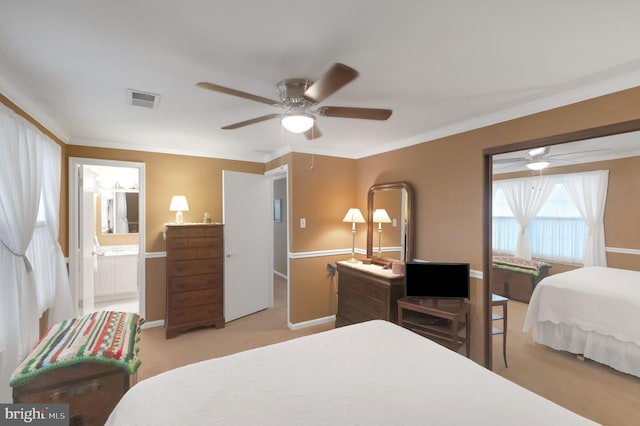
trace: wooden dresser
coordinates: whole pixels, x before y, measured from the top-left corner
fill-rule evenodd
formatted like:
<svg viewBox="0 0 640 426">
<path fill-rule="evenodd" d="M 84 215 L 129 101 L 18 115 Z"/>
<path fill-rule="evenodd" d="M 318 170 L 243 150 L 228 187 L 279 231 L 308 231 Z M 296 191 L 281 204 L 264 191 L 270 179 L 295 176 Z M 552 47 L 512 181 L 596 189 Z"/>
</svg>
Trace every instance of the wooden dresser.
<svg viewBox="0 0 640 426">
<path fill-rule="evenodd" d="M 165 335 L 167 339 L 175 337 L 178 332 L 196 327 L 213 325 L 217 328 L 223 328 L 225 324 L 223 308 L 223 224 L 167 224 L 165 233 L 167 250 L 166 267 L 166 298 Z"/>
<path fill-rule="evenodd" d="M 397 300 L 404 295 L 404 275 L 394 274 L 378 265 L 372 265 L 343 262 L 338 262 L 337 266 L 338 276 L 338 311 L 336 317 L 336 327 L 377 319 L 397 322 L 398 307 Z"/>
</svg>

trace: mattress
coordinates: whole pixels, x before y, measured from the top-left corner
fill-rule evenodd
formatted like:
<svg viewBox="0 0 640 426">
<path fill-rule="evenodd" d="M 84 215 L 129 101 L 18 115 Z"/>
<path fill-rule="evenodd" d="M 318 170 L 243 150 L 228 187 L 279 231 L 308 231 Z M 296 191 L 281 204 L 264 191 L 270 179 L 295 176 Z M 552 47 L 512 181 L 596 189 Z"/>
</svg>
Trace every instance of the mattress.
<svg viewBox="0 0 640 426">
<path fill-rule="evenodd" d="M 532 296 L 525 319 L 524 331 L 527 331 L 537 323 L 546 321 L 578 327 L 585 331 L 593 331 L 602 335 L 611 336 L 621 341 L 634 343 L 640 345 L 640 329 L 637 325 L 640 318 L 640 272 L 604 267 L 587 267 L 549 276 L 539 283 Z"/>
<path fill-rule="evenodd" d="M 550 276 L 542 280 L 535 289 L 530 302 L 525 320 L 524 331 L 529 331 L 532 327 L 534 341 L 552 348 L 578 354 L 607 365 L 620 371 L 640 377 L 640 328 L 636 326 L 640 318 L 640 272 L 604 267 L 588 267 Z"/>
<path fill-rule="evenodd" d="M 596 424 L 493 373 L 470 360 L 431 341 L 389 322 L 376 320 L 345 327 L 175 369 L 139 382 L 125 394 L 110 416 L 107 425 L 115 426 L 132 425 L 357 425 L 427 424 L 440 425 L 539 425 L 543 424 L 588 425 Z"/>
</svg>

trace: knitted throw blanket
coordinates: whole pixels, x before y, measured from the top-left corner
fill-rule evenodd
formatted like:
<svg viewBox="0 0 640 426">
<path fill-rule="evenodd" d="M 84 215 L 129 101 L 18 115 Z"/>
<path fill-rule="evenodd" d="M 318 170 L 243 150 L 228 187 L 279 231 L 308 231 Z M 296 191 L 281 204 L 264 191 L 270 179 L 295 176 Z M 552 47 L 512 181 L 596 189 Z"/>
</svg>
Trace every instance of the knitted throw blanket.
<svg viewBox="0 0 640 426">
<path fill-rule="evenodd" d="M 551 265 L 545 262 L 539 261 L 527 260 L 519 258 L 506 256 L 493 256 L 492 263 L 493 268 L 510 270 L 536 276 L 538 276 L 542 267 L 546 266 L 551 268 Z"/>
<path fill-rule="evenodd" d="M 131 374 L 136 371 L 141 362 L 138 358 L 138 347 L 140 327 L 144 321 L 138 314 L 108 311 L 100 311 L 77 318 L 65 320 L 50 327 L 31 353 L 18 367 L 14 372 L 10 380 L 10 386 L 14 387 L 23 385 L 43 373 L 53 369 L 83 362 L 92 362 L 109 363 L 121 367 Z"/>
</svg>

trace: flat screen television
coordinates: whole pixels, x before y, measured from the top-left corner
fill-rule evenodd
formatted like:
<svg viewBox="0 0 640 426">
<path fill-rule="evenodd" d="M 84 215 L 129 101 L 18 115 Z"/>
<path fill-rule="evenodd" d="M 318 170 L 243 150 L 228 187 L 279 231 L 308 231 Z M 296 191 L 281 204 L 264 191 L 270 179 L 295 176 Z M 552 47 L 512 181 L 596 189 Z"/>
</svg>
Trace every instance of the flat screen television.
<svg viewBox="0 0 640 426">
<path fill-rule="evenodd" d="M 409 297 L 428 298 L 469 299 L 470 295 L 470 265 L 466 263 L 417 262 L 406 264 L 405 275 L 405 295 Z"/>
</svg>

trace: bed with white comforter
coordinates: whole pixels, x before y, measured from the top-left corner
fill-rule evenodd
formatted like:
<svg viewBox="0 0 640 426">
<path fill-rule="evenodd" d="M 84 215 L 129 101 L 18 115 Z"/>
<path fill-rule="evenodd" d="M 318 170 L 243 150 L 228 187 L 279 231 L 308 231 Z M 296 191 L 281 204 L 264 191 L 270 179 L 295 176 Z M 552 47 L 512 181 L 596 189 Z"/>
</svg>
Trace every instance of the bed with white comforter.
<svg viewBox="0 0 640 426">
<path fill-rule="evenodd" d="M 377 320 L 349 326 L 175 369 L 139 382 L 127 392 L 112 413 L 107 423 L 112 426 L 139 425 L 445 425 L 588 425 L 593 423 L 497 375 L 460 355 L 392 323 Z"/>
<path fill-rule="evenodd" d="M 610 366 L 620 371 L 640 377 L 640 272 L 606 267 L 587 267 L 545 277 L 536 287 L 530 301 L 523 330 L 528 332 L 533 326 L 533 337 L 536 342 L 561 350 L 583 355 L 588 358 Z"/>
</svg>

